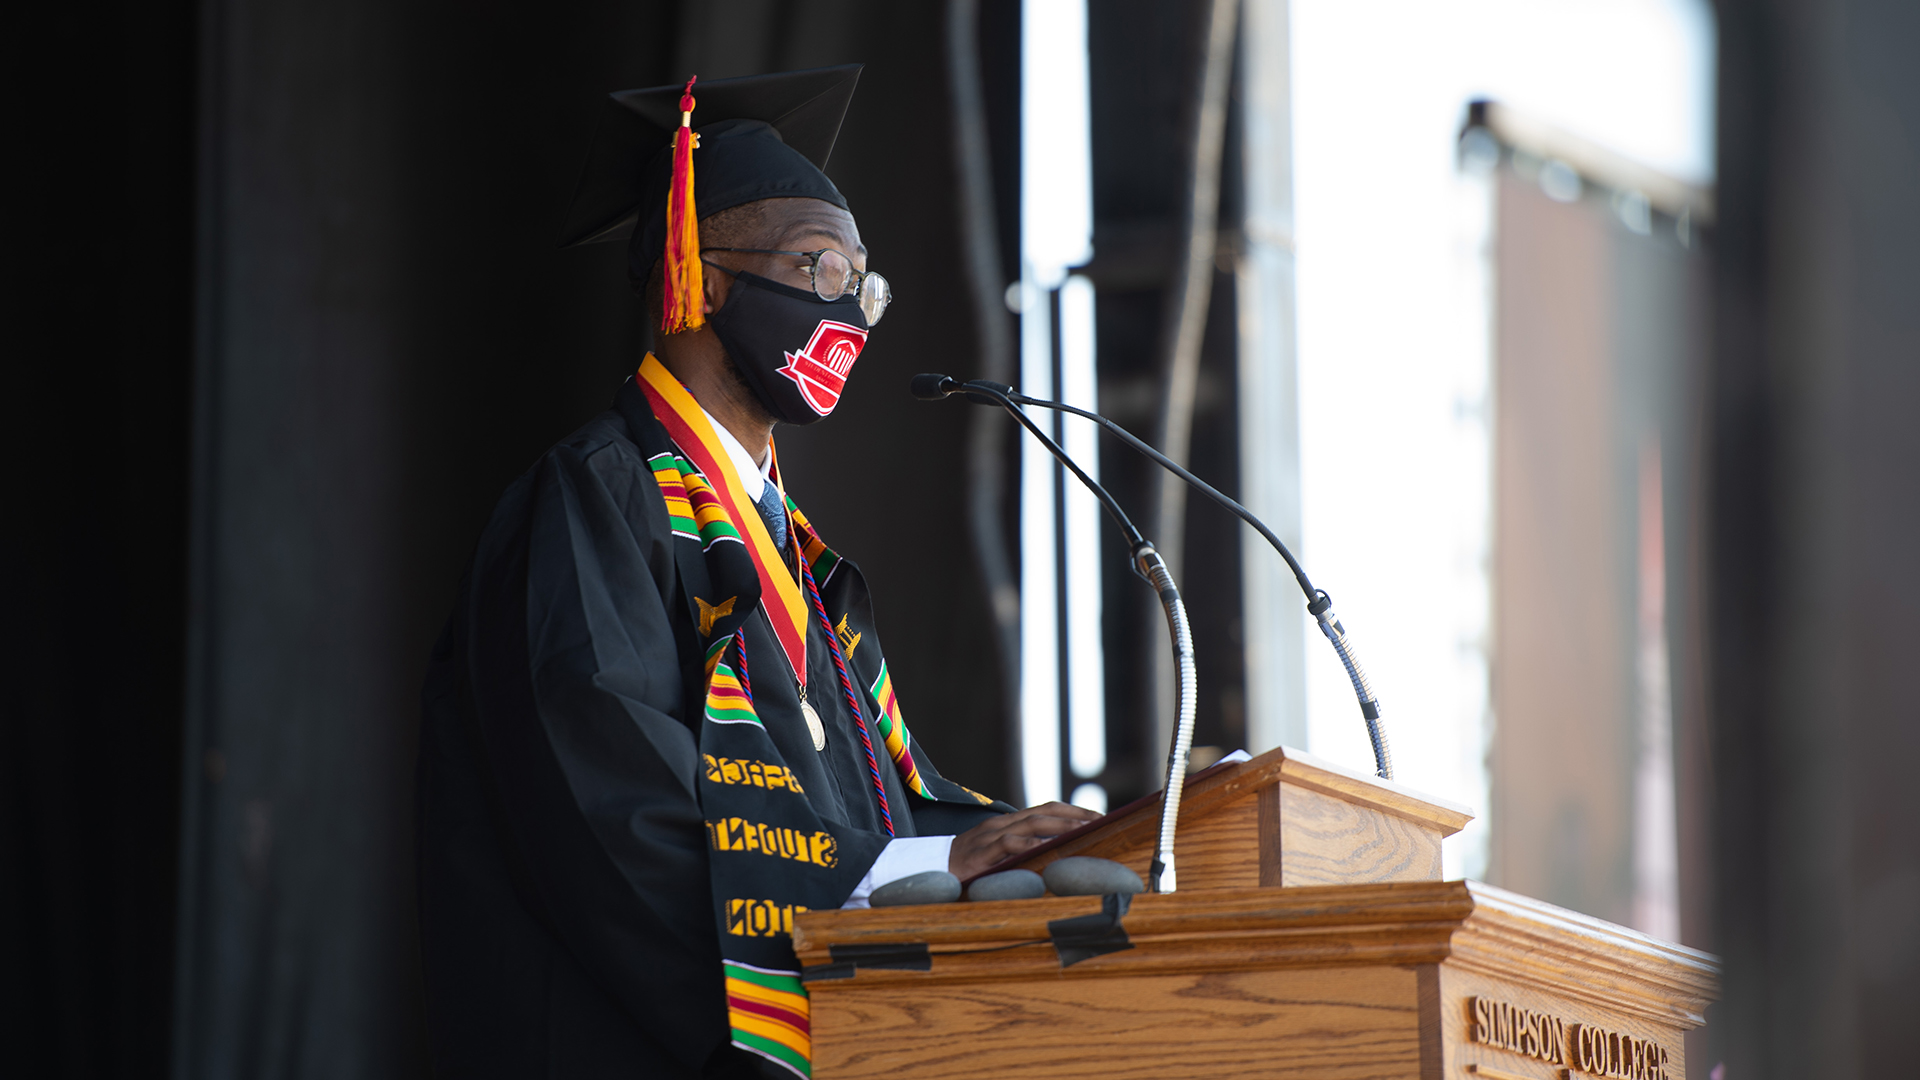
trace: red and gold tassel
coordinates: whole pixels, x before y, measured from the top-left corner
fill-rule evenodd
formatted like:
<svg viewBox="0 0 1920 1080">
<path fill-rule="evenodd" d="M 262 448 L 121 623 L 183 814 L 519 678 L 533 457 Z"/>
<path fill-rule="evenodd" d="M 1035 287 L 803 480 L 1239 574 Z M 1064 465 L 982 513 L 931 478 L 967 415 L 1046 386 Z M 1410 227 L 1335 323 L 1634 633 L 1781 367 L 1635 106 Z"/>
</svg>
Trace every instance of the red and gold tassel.
<svg viewBox="0 0 1920 1080">
<path fill-rule="evenodd" d="M 703 279 L 694 191 L 693 150 L 698 146 L 698 137 L 691 128 L 691 114 L 695 106 L 692 90 L 696 77 L 690 78 L 680 100 L 681 124 L 675 135 L 672 180 L 667 207 L 667 227 L 663 269 L 664 273 L 662 332 L 669 334 L 702 327 L 705 322 L 703 310 Z"/>
</svg>

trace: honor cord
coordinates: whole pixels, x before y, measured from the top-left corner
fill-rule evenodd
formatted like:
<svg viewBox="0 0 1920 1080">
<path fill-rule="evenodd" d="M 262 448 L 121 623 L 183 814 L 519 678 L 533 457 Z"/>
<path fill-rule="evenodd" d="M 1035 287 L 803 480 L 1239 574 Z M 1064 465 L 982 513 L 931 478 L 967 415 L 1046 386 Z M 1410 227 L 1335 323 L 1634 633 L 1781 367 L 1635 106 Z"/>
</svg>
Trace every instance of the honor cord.
<svg viewBox="0 0 1920 1080">
<path fill-rule="evenodd" d="M 753 705 L 753 696 L 750 676 L 747 663 L 744 628 L 736 630 L 734 637 L 735 653 L 737 664 L 737 677 L 749 705 Z"/>
<path fill-rule="evenodd" d="M 877 797 L 879 810 L 885 830 L 890 837 L 896 835 L 884 783 L 872 742 L 839 642 L 806 559 L 803 555 L 796 559 L 813 606 L 828 643 L 831 657 L 862 743 Z"/>
</svg>

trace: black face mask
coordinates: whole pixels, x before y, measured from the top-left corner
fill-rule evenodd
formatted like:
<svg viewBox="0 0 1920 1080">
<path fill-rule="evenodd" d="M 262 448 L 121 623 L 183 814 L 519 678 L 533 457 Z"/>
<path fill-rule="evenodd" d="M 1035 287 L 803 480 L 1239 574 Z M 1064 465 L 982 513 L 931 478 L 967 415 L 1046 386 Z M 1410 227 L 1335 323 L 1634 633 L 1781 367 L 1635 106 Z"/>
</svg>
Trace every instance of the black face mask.
<svg viewBox="0 0 1920 1080">
<path fill-rule="evenodd" d="M 725 349 L 774 418 L 796 426 L 814 423 L 830 414 L 837 405 L 849 374 L 868 337 L 868 324 L 854 293 L 826 302 L 810 290 L 793 287 L 747 272 L 735 272 L 728 301 L 707 319 Z"/>
</svg>

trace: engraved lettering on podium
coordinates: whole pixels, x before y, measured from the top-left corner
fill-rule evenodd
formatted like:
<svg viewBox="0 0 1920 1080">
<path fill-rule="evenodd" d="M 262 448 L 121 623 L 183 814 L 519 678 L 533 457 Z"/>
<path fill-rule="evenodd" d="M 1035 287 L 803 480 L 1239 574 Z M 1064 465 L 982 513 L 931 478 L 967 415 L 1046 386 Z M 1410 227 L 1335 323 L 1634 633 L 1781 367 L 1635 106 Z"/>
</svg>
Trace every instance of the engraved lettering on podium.
<svg viewBox="0 0 1920 1080">
<path fill-rule="evenodd" d="M 1508 1051 L 1564 1068 L 1567 1076 L 1582 1074 L 1614 1080 L 1670 1080 L 1668 1052 L 1652 1040 L 1641 1039 L 1585 1023 L 1574 1022 L 1493 999 L 1473 996 L 1467 1000 L 1468 1041 Z"/>
</svg>

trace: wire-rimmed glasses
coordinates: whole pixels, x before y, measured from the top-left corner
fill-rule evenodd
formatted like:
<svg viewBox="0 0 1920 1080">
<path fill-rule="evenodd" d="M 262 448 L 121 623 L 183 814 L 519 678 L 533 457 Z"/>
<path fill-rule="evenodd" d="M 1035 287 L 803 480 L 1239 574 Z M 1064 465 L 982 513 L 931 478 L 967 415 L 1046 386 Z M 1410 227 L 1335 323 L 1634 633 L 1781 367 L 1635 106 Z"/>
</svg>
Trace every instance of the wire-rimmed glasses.
<svg viewBox="0 0 1920 1080">
<path fill-rule="evenodd" d="M 809 260 L 808 273 L 813 290 L 822 300 L 831 301 L 839 299 L 850 291 L 854 293 L 869 326 L 877 325 L 891 301 L 890 285 L 884 277 L 875 272 L 858 270 L 844 253 L 832 248 L 804 251 L 723 247 L 708 247 L 701 250 L 803 257 Z"/>
</svg>

